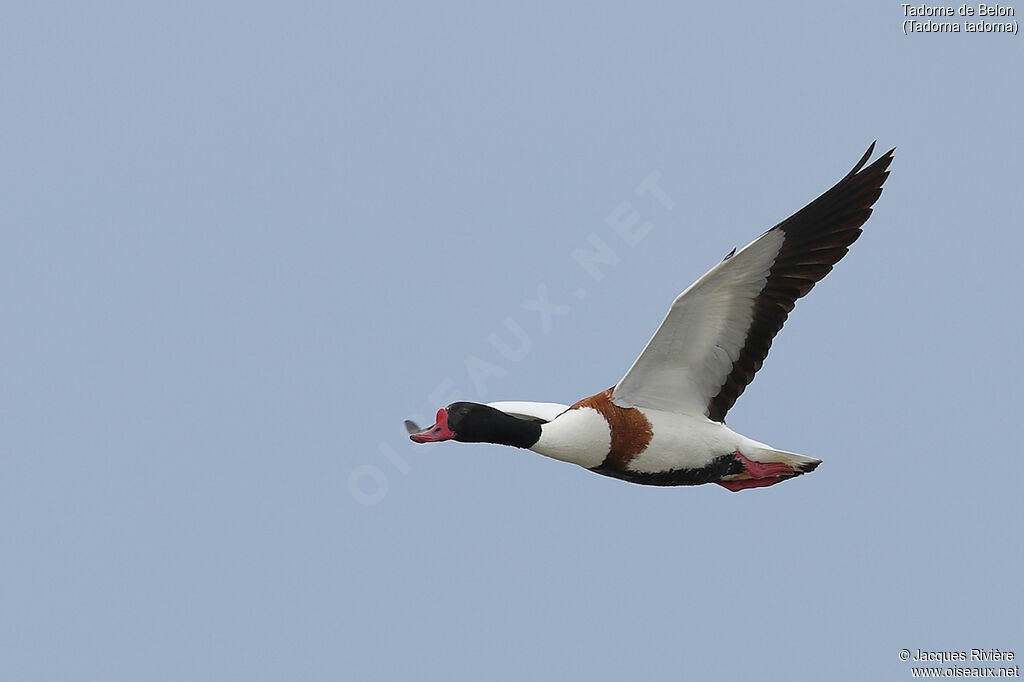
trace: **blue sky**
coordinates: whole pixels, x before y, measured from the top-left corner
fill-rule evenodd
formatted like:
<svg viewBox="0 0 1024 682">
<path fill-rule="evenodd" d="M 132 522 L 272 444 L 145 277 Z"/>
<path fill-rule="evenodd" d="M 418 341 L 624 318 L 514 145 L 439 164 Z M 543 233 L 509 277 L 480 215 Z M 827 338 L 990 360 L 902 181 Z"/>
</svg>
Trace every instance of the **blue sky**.
<svg viewBox="0 0 1024 682">
<path fill-rule="evenodd" d="M 819 3 L 635 4 L 542 2 L 493 7 L 470 3 L 24 4 L 9 8 L 0 27 L 2 178 L 0 464 L 0 679 L 13 680 L 782 679 L 909 679 L 898 650 L 996 648 L 1021 654 L 1022 460 L 1018 446 L 1022 150 L 1021 38 L 997 34 L 903 35 L 900 3 L 871 2 L 825 9 Z M 817 472 L 780 486 L 733 495 L 716 486 L 660 489 L 630 485 L 526 452 L 486 445 L 412 446 L 401 425 L 455 399 L 573 401 L 611 386 L 632 363 L 676 294 L 712 265 L 831 186 L 872 142 L 898 151 L 884 193 L 852 254 L 796 308 L 755 381 L 729 414 L 730 426 L 757 439 L 824 460 Z M 649 229 L 627 241 L 610 224 L 632 215 Z M 604 245 L 605 263 L 587 269 L 577 253 Z M 670 202 L 636 190 L 653 173 Z"/>
</svg>

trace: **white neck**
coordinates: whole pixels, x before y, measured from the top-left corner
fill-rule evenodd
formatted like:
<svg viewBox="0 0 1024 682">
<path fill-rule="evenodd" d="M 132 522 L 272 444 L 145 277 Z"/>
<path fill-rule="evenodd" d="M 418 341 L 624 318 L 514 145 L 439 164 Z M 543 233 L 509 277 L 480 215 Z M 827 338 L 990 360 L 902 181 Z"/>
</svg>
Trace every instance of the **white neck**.
<svg viewBox="0 0 1024 682">
<path fill-rule="evenodd" d="M 566 411 L 553 421 L 542 425 L 541 435 L 537 442 L 530 449 L 545 456 L 591 468 L 598 466 L 604 461 L 611 447 L 611 433 L 607 421 L 596 409 L 586 407 Z"/>
</svg>

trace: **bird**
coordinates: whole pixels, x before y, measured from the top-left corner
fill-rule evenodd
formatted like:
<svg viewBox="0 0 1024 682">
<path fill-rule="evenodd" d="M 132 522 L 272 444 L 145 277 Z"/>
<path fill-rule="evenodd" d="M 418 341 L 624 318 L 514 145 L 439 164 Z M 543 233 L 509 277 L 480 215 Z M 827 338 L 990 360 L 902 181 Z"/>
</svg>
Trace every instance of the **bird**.
<svg viewBox="0 0 1024 682">
<path fill-rule="evenodd" d="M 484 404 L 459 400 L 437 411 L 435 423 L 424 430 L 408 419 L 404 425 L 415 443 L 447 441 L 500 444 L 525 449 L 631 483 L 654 486 L 688 486 L 714 483 L 732 492 L 767 487 L 814 471 L 822 460 L 776 448 L 737 433 L 724 424 L 727 413 L 760 369 L 774 339 L 797 302 L 827 275 L 860 236 L 887 179 L 895 148 L 865 167 L 875 148 L 874 141 L 852 170 L 827 191 L 741 249 L 733 251 L 675 298 L 666 316 L 626 374 L 613 387 L 568 405 L 550 402 L 503 401 Z"/>
</svg>

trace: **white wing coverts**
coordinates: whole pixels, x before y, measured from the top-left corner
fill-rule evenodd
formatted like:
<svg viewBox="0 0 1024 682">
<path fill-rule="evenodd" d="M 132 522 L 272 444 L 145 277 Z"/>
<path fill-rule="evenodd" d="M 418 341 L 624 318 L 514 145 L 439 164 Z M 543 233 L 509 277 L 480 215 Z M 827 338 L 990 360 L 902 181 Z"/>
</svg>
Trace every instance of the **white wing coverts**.
<svg viewBox="0 0 1024 682">
<path fill-rule="evenodd" d="M 739 251 L 722 261 L 676 298 L 664 320 L 634 364 L 613 389 L 612 402 L 622 407 L 642 407 L 676 413 L 706 416 L 715 421 L 724 421 L 725 415 L 760 368 L 773 340 L 798 299 L 810 291 L 846 253 L 848 248 L 858 237 L 886 178 L 894 149 L 863 169 L 874 148 L 873 143 L 854 169 L 828 191 Z"/>
</svg>

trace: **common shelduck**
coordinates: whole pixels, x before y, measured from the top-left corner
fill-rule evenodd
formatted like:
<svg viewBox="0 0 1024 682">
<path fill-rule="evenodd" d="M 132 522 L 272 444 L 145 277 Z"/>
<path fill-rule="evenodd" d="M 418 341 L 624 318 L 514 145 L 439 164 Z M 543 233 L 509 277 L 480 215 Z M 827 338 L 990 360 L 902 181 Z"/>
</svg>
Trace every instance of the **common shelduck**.
<svg viewBox="0 0 1024 682">
<path fill-rule="evenodd" d="M 858 238 L 887 177 L 894 149 L 864 168 L 874 149 L 874 142 L 853 169 L 831 189 L 739 251 L 733 251 L 675 299 L 665 319 L 623 378 L 614 387 L 567 406 L 555 403 L 514 402 L 476 403 L 459 401 L 437 411 L 436 424 L 422 430 L 410 421 L 405 425 L 416 443 L 444 441 L 483 442 L 520 447 L 633 483 L 664 486 L 716 483 L 732 491 L 769 486 L 814 470 L 821 460 L 777 449 L 734 432 L 723 423 L 727 412 L 756 374 L 797 299 L 807 294 L 847 252 L 850 245 Z"/>
</svg>

